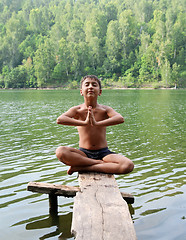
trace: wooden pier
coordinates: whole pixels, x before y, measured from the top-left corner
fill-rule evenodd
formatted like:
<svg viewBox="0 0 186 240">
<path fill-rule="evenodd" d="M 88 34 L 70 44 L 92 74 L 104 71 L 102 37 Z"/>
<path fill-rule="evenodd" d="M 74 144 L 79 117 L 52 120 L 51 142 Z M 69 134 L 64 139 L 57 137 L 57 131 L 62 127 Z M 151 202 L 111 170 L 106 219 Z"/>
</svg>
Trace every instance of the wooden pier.
<svg viewBox="0 0 186 240">
<path fill-rule="evenodd" d="M 109 174 L 95 173 L 84 173 L 79 175 L 79 187 L 76 187 L 54 184 L 35 182 L 30 182 L 28 185 L 27 190 L 34 192 L 44 193 L 49 194 L 49 201 L 50 213 L 57 213 L 57 196 L 74 197 L 73 217 L 71 230 L 76 240 L 103 240 L 101 239 L 110 240 L 116 239 L 119 240 L 136 240 L 136 234 L 127 203 L 134 203 L 134 197 L 130 194 L 124 193 L 120 193 L 117 183 L 113 175 Z"/>
</svg>

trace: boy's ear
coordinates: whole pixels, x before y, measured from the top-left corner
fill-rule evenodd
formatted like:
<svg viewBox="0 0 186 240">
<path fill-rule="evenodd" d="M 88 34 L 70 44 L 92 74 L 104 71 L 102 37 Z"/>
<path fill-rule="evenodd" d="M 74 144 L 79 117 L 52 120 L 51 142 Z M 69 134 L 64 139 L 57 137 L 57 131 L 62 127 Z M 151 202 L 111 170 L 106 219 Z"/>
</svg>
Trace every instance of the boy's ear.
<svg viewBox="0 0 186 240">
<path fill-rule="evenodd" d="M 82 97 L 83 96 L 82 89 L 80 89 L 80 93 Z"/>
<path fill-rule="evenodd" d="M 102 93 L 102 89 L 100 89 L 99 97 Z"/>
</svg>

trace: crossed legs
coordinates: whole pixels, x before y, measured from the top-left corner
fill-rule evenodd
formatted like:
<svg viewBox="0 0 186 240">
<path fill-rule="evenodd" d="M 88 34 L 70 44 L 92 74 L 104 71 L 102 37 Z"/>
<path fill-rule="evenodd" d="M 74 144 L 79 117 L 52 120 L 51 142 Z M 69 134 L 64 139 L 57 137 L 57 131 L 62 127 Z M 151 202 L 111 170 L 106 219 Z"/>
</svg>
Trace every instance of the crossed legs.
<svg viewBox="0 0 186 240">
<path fill-rule="evenodd" d="M 70 167 L 67 173 L 71 175 L 75 172 L 98 172 L 114 174 L 125 174 L 130 172 L 133 170 L 134 166 L 133 162 L 129 159 L 119 154 L 110 154 L 106 156 L 101 160 L 97 160 L 93 159 L 87 157 L 85 153 L 79 150 L 74 148 L 61 146 L 56 149 L 56 155 L 59 160 L 65 164 L 70 166 Z"/>
</svg>

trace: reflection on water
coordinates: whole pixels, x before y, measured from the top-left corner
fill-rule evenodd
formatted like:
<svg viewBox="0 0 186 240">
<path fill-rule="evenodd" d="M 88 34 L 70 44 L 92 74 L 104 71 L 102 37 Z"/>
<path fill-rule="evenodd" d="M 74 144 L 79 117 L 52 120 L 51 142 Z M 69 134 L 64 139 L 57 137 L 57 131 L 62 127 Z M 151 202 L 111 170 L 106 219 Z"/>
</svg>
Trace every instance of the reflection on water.
<svg viewBox="0 0 186 240">
<path fill-rule="evenodd" d="M 31 218 L 27 220 L 24 220 L 13 225 L 14 227 L 19 225 L 26 224 L 26 230 L 34 230 L 38 229 L 49 228 L 49 229 L 54 226 L 55 226 L 55 228 L 53 232 L 51 232 L 47 233 L 39 238 L 40 239 L 48 239 L 55 236 L 59 236 L 58 240 L 59 239 L 67 239 L 72 238 L 71 231 L 70 233 L 72 217 L 72 213 L 70 211 L 70 213 L 63 215 L 59 215 L 55 216 L 47 215 L 35 217 Z"/>
<path fill-rule="evenodd" d="M 48 214 L 48 196 L 25 191 L 28 181 L 37 181 L 78 186 L 77 174 L 70 176 L 66 174 L 67 167 L 59 163 L 55 156 L 55 150 L 60 144 L 78 147 L 78 135 L 75 127 L 62 126 L 56 125 L 56 118 L 70 107 L 81 103 L 82 99 L 78 91 L 74 90 L 70 91 L 40 91 L 16 91 L 0 91 L 1 132 L 0 143 L 0 177 L 1 181 L 0 192 L 0 214 L 1 218 L 0 233 L 0 239 L 28 240 L 39 239 L 73 239 L 70 233 L 70 229 L 72 214 L 73 199 L 59 198 L 59 216 L 53 217 Z M 105 90 L 99 100 L 100 103 L 112 106 L 125 117 L 125 123 L 117 126 L 108 127 L 107 136 L 109 148 L 114 151 L 125 154 L 134 161 L 135 167 L 134 171 L 127 175 L 116 176 L 121 191 L 130 192 L 135 196 L 135 202 L 130 209 L 134 222 L 137 234 L 139 240 L 159 240 L 163 239 L 176 240 L 183 240 L 186 233 L 185 228 L 186 206 L 185 202 L 186 198 L 185 175 L 186 170 L 185 157 L 185 90 Z"/>
<path fill-rule="evenodd" d="M 72 218 L 72 213 L 69 213 L 69 214 L 58 216 L 43 216 L 41 219 L 41 215 L 38 220 L 31 219 L 31 222 L 26 225 L 26 229 L 29 230 L 39 229 L 44 228 L 49 228 L 53 226 L 56 226 L 56 230 L 45 235 L 39 238 L 42 240 L 43 239 L 47 239 L 59 235 L 59 238 L 57 239 L 67 239 L 72 237 L 70 230 Z"/>
</svg>

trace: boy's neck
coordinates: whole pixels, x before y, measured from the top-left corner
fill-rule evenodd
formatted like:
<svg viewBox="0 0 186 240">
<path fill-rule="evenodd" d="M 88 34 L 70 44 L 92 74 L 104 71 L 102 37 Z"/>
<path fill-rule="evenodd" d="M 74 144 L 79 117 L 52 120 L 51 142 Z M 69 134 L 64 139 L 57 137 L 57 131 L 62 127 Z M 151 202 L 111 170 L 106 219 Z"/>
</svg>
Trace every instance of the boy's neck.
<svg viewBox="0 0 186 240">
<path fill-rule="evenodd" d="M 89 99 L 85 98 L 84 101 L 84 102 L 86 106 L 87 107 L 91 106 L 92 108 L 96 108 L 97 104 L 97 99 L 93 99 L 87 98 Z"/>
</svg>

